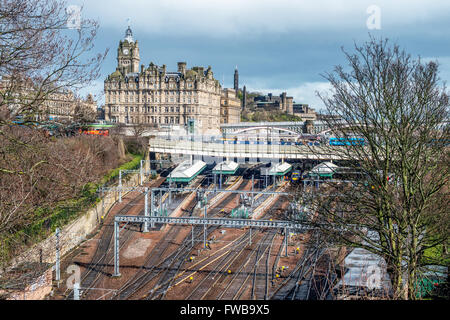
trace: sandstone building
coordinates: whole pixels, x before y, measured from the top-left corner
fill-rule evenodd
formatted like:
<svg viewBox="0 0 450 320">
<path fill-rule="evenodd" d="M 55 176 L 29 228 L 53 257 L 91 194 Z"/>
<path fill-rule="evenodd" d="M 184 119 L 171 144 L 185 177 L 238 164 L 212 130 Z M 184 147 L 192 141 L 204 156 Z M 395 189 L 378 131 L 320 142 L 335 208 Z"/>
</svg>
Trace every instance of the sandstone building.
<svg viewBox="0 0 450 320">
<path fill-rule="evenodd" d="M 230 89 L 224 89 L 221 96 L 220 117 L 220 124 L 231 123 L 236 123 L 240 122 L 241 112 L 241 103 L 240 99 L 236 95 L 236 90 Z"/>
<path fill-rule="evenodd" d="M 270 93 L 266 95 L 262 95 L 254 97 L 253 101 L 254 102 L 248 105 L 251 108 L 257 108 L 255 109 L 261 108 L 265 110 L 281 111 L 291 115 L 294 113 L 293 108 L 293 97 L 287 96 L 287 92 L 282 92 L 279 96 L 275 96 Z"/>
<path fill-rule="evenodd" d="M 90 120 L 95 122 L 95 116 L 97 112 L 97 103 L 90 94 L 84 99 L 76 96 L 71 90 L 63 88 L 49 88 L 42 90 L 33 84 L 31 80 L 22 80 L 5 76 L 0 80 L 0 107 L 7 108 L 9 113 L 14 117 L 23 117 L 25 114 L 29 120 L 38 121 L 59 121 L 66 122 L 77 121 L 82 116 L 90 115 Z M 35 111 L 30 113 L 31 108 Z"/>
<path fill-rule="evenodd" d="M 178 62 L 178 68 L 175 72 L 167 70 L 166 65 L 158 66 L 151 62 L 147 67 L 140 65 L 139 48 L 138 41 L 133 39 L 132 30 L 128 27 L 124 39 L 120 41 L 117 53 L 117 69 L 104 80 L 105 102 L 105 120 L 118 123 L 131 124 L 142 123 L 158 127 L 171 126 L 186 127 L 194 122 L 197 133 L 201 134 L 218 133 L 221 120 L 221 100 L 230 104 L 233 99 L 226 93 L 222 100 L 222 89 L 219 81 L 215 79 L 210 66 L 207 68 L 196 66 L 188 70 L 186 62 Z M 234 109 L 227 104 L 223 117 L 235 120 Z"/>
</svg>

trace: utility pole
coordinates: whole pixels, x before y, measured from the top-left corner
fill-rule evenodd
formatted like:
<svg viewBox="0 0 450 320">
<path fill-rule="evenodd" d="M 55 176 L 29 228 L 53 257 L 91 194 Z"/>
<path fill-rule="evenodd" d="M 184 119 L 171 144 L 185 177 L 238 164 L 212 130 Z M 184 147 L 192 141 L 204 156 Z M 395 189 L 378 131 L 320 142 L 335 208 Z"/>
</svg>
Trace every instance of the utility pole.
<svg viewBox="0 0 450 320">
<path fill-rule="evenodd" d="M 119 203 L 123 202 L 122 201 L 122 170 L 119 170 Z"/>
<path fill-rule="evenodd" d="M 58 228 L 56 228 L 56 233 L 55 231 L 56 239 L 56 262 L 55 266 L 56 274 L 56 279 L 58 288 L 59 288 L 60 276 L 60 229 Z"/>
<path fill-rule="evenodd" d="M 159 207 L 160 215 L 162 215 L 162 199 L 163 195 L 162 194 L 162 190 L 160 190 L 159 195 Z"/>
<path fill-rule="evenodd" d="M 105 209 L 104 201 L 105 195 L 103 189 L 102 190 L 101 196 L 102 200 L 102 211 L 101 216 L 104 217 L 104 213 Z"/>
<path fill-rule="evenodd" d="M 148 189 L 146 186 L 145 191 L 145 203 L 144 214 L 145 216 L 149 216 L 148 203 Z M 144 232 L 149 232 L 149 227 L 147 219 L 144 224 Z"/>
<path fill-rule="evenodd" d="M 73 300 L 80 300 L 80 285 L 77 281 L 75 284 L 74 282 L 73 291 Z"/>
<path fill-rule="evenodd" d="M 140 160 L 140 185 L 144 184 L 143 183 L 143 160 Z"/>
<path fill-rule="evenodd" d="M 252 192 L 254 191 L 254 175 L 252 175 Z M 254 199 L 254 193 L 252 193 L 251 205 L 251 207 L 253 207 Z"/>
<path fill-rule="evenodd" d="M 207 233 L 206 223 L 204 226 L 204 248 L 206 248 L 206 231 Z M 205 200 L 204 207 L 204 217 L 206 220 L 207 216 L 207 204 Z"/>
<path fill-rule="evenodd" d="M 192 236 L 191 240 L 192 248 L 194 247 L 194 225 L 192 225 Z"/>
<path fill-rule="evenodd" d="M 288 254 L 288 230 L 287 228 L 284 229 L 285 235 L 285 255 L 287 258 Z"/>
<path fill-rule="evenodd" d="M 119 231 L 120 233 L 119 226 L 119 222 L 115 221 L 114 222 L 114 268 L 114 272 L 113 277 L 118 277 L 120 276 L 119 267 Z"/>
<path fill-rule="evenodd" d="M 221 164 L 220 174 L 219 185 L 219 189 L 222 189 L 222 175 L 223 165 L 223 161 Z"/>
<path fill-rule="evenodd" d="M 150 214 L 152 216 L 154 215 L 155 211 L 154 207 L 155 203 L 155 196 L 153 190 L 151 192 L 151 196 L 150 211 L 151 211 Z M 155 225 L 154 224 L 154 223 L 152 219 L 151 226 L 153 229 Z"/>
</svg>

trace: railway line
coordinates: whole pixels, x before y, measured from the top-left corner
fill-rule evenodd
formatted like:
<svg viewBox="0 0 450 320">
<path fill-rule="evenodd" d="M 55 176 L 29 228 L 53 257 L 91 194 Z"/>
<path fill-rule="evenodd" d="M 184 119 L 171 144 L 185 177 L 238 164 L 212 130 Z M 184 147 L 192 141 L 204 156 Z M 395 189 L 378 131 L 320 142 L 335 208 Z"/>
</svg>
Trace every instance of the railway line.
<svg viewBox="0 0 450 320">
<path fill-rule="evenodd" d="M 111 275 L 104 269 L 113 262 L 113 222 L 114 216 L 108 214 L 104 222 L 104 229 L 90 263 L 86 264 L 78 263 L 78 265 L 84 266 L 86 269 L 81 276 L 80 287 L 85 288 L 90 288 L 95 287 L 100 278 L 104 275 Z M 119 214 L 129 213 L 131 209 L 136 207 L 144 198 L 144 194 L 139 193 L 136 197 L 122 207 L 115 215 L 121 215 Z M 128 241 L 132 234 L 132 231 L 136 231 L 129 228 L 125 230 L 122 239 L 123 239 L 122 246 Z M 149 185 L 152 187 L 159 187 L 165 180 L 165 178 L 159 178 Z M 65 294 L 67 300 L 73 297 L 73 290 L 66 289 Z M 90 291 L 85 291 L 84 298 L 89 297 Z M 142 215 L 142 212 L 137 213 Z"/>
<path fill-rule="evenodd" d="M 194 243 L 193 239 L 210 238 L 209 245 L 216 240 L 210 236 L 220 227 L 214 226 L 192 226 L 192 233 L 184 226 L 168 225 L 163 236 L 154 246 L 136 272 L 113 293 L 110 298 L 119 300 L 134 299 L 171 299 L 176 288 L 189 282 L 194 284 L 182 294 L 186 300 L 250 299 L 255 300 L 280 299 L 325 299 L 330 293 L 330 261 L 325 263 L 317 275 L 317 265 L 325 255 L 323 248 L 318 247 L 316 243 L 309 243 L 306 251 L 290 273 L 279 279 L 278 267 L 283 248 L 283 235 L 279 231 L 271 229 L 259 230 L 239 229 L 240 235 L 224 246 L 218 246 L 213 252 L 196 245 L 201 241 Z M 105 275 L 111 275 L 107 272 L 113 260 L 113 231 L 111 214 L 107 219 L 103 232 L 93 256 L 82 277 L 81 287 L 94 288 Z M 229 214 L 230 209 L 238 206 L 240 195 L 231 193 L 215 194 L 213 187 L 204 176 L 199 175 L 189 187 L 193 189 L 201 187 L 207 191 L 208 203 L 213 202 L 215 198 L 219 198 L 216 204 L 208 208 L 207 217 L 215 217 Z M 267 212 L 281 211 L 281 204 L 287 202 L 282 198 L 269 202 L 269 195 L 258 195 L 253 200 L 256 205 L 263 208 L 263 218 L 272 217 Z M 254 166 L 243 170 L 242 175 L 233 181 L 227 188 L 235 187 L 239 190 L 249 190 L 252 186 L 251 171 L 258 168 Z M 142 207 L 136 212 L 137 205 L 145 195 L 140 194 L 121 208 L 116 214 L 143 214 Z M 204 215 L 203 209 L 196 209 L 199 200 L 196 196 L 184 210 L 183 216 Z M 123 227 L 125 230 L 121 236 L 121 248 L 127 245 L 133 233 L 139 230 L 133 225 Z M 165 178 L 159 178 L 152 187 L 166 186 Z M 168 197 L 168 192 L 160 195 L 162 204 Z M 175 194 L 178 200 L 187 195 Z M 88 291 L 83 298 L 91 298 Z M 271 184 L 267 189 L 276 189 Z M 194 255 L 199 261 L 191 260 Z"/>
<path fill-rule="evenodd" d="M 330 287 L 330 282 L 328 277 L 331 275 L 328 268 L 324 278 L 322 274 L 318 277 L 316 273 L 318 264 L 321 259 L 327 259 L 326 249 L 315 240 L 309 242 L 305 252 L 293 270 L 275 290 L 270 297 L 270 299 L 277 300 L 308 300 L 325 299 L 329 293 Z M 315 239 L 314 235 L 311 236 Z"/>
<path fill-rule="evenodd" d="M 185 300 L 218 299 L 239 299 L 241 298 L 250 299 L 252 296 L 257 299 L 263 299 L 267 298 L 269 290 L 270 266 L 270 261 L 278 261 L 278 259 L 273 259 L 272 252 L 277 234 L 275 230 L 264 230 L 261 232 L 255 232 L 254 230 L 246 229 L 243 234 L 224 247 L 219 249 L 213 254 L 205 258 L 198 264 L 191 265 L 184 273 L 189 274 L 173 285 L 175 286 L 179 285 L 195 276 L 201 279 L 184 297 Z M 278 241 L 277 245 L 281 246 L 282 241 Z M 275 251 L 280 254 L 281 250 Z"/>
<path fill-rule="evenodd" d="M 187 257 L 193 248 L 191 242 L 191 235 L 188 234 L 182 241 L 181 245 L 173 251 L 164 259 L 163 254 L 170 252 L 169 247 L 173 244 L 166 240 L 172 238 L 182 230 L 183 226 L 172 226 L 168 234 L 161 239 L 154 250 L 150 253 L 149 257 L 143 266 L 139 271 L 126 285 L 121 287 L 114 298 L 117 299 L 129 299 L 135 296 L 141 296 L 140 291 L 152 284 L 154 280 L 153 291 L 143 294 L 145 298 L 150 299 L 160 296 L 164 297 L 167 288 L 170 287 L 172 281 L 181 268 Z M 202 237 L 204 232 L 203 227 L 197 226 L 194 229 L 194 238 Z M 186 210 L 192 216 L 198 199 L 194 199 Z M 222 214 L 221 210 L 217 209 L 212 211 L 208 216 L 216 216 Z M 226 204 L 234 199 L 228 195 L 221 202 Z M 205 231 L 209 234 L 218 227 L 211 226 Z"/>
</svg>

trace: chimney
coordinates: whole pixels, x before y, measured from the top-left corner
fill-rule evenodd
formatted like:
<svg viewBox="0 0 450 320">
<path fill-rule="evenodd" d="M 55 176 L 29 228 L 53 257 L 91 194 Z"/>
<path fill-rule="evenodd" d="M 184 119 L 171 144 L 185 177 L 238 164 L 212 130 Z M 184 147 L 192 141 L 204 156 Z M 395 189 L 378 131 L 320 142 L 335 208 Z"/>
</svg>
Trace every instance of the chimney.
<svg viewBox="0 0 450 320">
<path fill-rule="evenodd" d="M 182 73 L 184 75 L 186 71 L 186 62 L 178 62 L 178 72 Z"/>
</svg>

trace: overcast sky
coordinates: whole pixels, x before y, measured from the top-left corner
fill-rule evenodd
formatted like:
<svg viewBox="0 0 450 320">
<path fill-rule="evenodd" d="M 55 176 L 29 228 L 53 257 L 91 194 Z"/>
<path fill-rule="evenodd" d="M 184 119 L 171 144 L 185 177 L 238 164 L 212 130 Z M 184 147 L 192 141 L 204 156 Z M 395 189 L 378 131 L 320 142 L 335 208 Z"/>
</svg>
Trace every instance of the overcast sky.
<svg viewBox="0 0 450 320">
<path fill-rule="evenodd" d="M 335 65 L 346 63 L 341 48 L 352 51 L 354 41 L 359 44 L 367 41 L 370 33 L 377 37 L 386 37 L 397 43 L 415 57 L 438 60 L 441 66 L 441 78 L 449 83 L 450 77 L 450 0 L 392 0 L 388 1 L 360 0 L 201 0 L 68 0 L 68 5 L 83 5 L 82 17 L 98 20 L 100 25 L 96 46 L 98 51 L 111 48 L 102 69 L 102 77 L 91 87 L 86 90 L 98 95 L 103 89 L 103 80 L 115 70 L 118 41 L 123 39 L 129 17 L 134 38 L 139 42 L 141 63 L 147 66 L 151 62 L 161 65 L 166 64 L 169 71 L 176 71 L 178 61 L 186 61 L 188 66 L 211 66 L 215 77 L 226 87 L 233 87 L 234 67 L 238 66 L 241 87 L 246 84 L 248 91 L 270 92 L 278 94 L 285 90 L 297 103 L 306 103 L 319 109 L 323 106 L 315 92 L 327 90 L 328 85 L 321 74 L 332 70 Z M 379 8 L 379 20 L 373 20 L 378 17 L 372 6 Z M 368 23 L 373 26 L 381 29 L 368 29 Z"/>
</svg>

